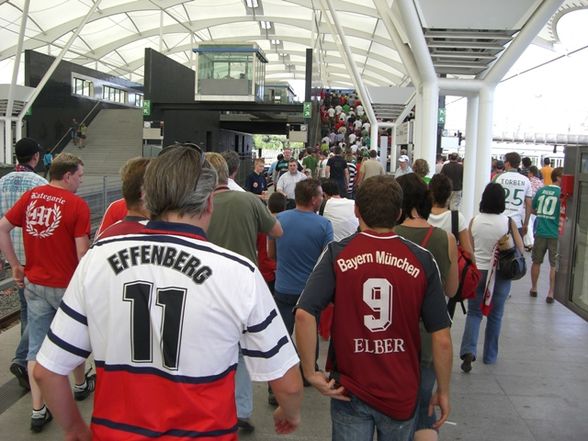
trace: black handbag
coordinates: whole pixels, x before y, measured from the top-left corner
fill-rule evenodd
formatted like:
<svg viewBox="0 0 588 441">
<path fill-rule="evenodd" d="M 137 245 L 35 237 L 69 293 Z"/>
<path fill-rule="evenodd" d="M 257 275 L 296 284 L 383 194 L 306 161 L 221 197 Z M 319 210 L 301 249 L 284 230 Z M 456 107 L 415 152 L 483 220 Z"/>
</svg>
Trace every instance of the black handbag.
<svg viewBox="0 0 588 441">
<path fill-rule="evenodd" d="M 512 224 L 510 216 L 509 219 L 509 229 L 506 235 L 511 237 L 503 237 L 498 243 L 512 243 L 514 246 L 502 250 L 499 244 L 498 254 L 497 273 L 501 275 L 502 278 L 512 280 L 518 280 L 525 276 L 527 270 L 525 257 L 521 252 L 516 245 L 512 231 Z"/>
</svg>

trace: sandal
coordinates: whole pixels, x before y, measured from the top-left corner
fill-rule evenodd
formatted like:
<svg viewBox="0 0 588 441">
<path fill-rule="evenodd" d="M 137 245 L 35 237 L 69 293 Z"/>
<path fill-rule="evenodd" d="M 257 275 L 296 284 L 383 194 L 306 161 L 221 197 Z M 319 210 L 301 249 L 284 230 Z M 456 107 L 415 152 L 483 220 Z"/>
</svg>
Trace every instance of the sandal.
<svg viewBox="0 0 588 441">
<path fill-rule="evenodd" d="M 554 298 L 552 297 L 546 297 L 546 303 L 550 304 L 554 303 Z"/>
<path fill-rule="evenodd" d="M 530 296 L 535 298 L 536 296 L 537 298 L 537 291 L 530 290 L 529 292 Z"/>
</svg>

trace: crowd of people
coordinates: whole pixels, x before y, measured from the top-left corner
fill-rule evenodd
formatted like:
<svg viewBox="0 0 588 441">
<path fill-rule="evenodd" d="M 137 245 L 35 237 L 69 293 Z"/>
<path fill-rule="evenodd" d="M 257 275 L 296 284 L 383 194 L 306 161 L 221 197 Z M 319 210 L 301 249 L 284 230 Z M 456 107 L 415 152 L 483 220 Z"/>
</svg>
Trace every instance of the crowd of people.
<svg viewBox="0 0 588 441">
<path fill-rule="evenodd" d="M 83 161 L 63 152 L 50 165 L 49 183 L 34 173 L 42 148 L 29 137 L 16 143 L 17 169 L 0 180 L 1 196 L 0 249 L 13 270 L 24 312 L 21 323 L 22 336 L 10 370 L 32 394 L 31 430 L 38 432 L 55 417 L 70 439 L 137 439 L 142 436 L 208 437 L 235 441 L 238 431 L 254 431 L 252 380 L 268 383 L 268 403 L 273 404 L 275 429 L 278 434 L 291 433 L 299 424 L 304 382 L 330 398 L 333 441 L 382 439 L 432 441 L 450 414 L 450 378 L 453 354 L 448 304 L 460 288 L 458 243 L 482 274 L 474 297 L 468 300 L 466 322 L 460 348 L 461 370 L 471 372 L 482 318 L 487 317 L 482 361 L 496 364 L 501 324 L 512 281 L 497 271 L 497 244 L 507 235 L 522 253 L 524 236 L 534 229 L 530 295 L 537 297 L 540 266 L 548 251 L 551 270 L 547 303 L 553 302 L 558 230 L 560 169 L 520 169 L 521 157 L 513 152 L 504 156 L 504 171 L 495 173 L 482 195 L 479 214 L 469 221 L 460 212 L 463 166 L 457 153 L 439 161 L 431 178 L 427 162 L 402 152 L 395 175 L 386 174 L 374 151 L 362 147 L 368 134 L 360 101 L 352 95 L 325 95 L 321 119 L 336 135 L 294 157 L 288 148 L 272 167 L 275 188 L 272 192 L 263 174 L 263 160 L 256 160 L 243 188 L 235 181 L 240 163 L 235 152 L 203 152 L 198 145 L 188 143 L 169 145 L 155 158 L 133 158 L 121 170 L 123 198 L 109 206 L 95 238 L 90 242 L 89 207 L 75 193 L 83 179 Z M 83 421 L 75 403 L 95 392 L 91 427 Z M 325 369 L 318 365 L 318 332 L 331 339 Z M 84 369 L 90 353 L 94 357 L 95 375 Z M 548 173 L 552 181 L 531 182 Z M 75 382 L 71 394 L 68 377 L 73 371 Z"/>
</svg>

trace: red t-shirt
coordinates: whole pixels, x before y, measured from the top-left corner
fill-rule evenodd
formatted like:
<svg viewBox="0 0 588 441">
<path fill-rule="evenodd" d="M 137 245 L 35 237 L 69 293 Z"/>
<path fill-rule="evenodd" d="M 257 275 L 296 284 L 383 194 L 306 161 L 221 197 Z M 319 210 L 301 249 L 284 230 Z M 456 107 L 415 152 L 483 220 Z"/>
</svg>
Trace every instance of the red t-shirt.
<svg viewBox="0 0 588 441">
<path fill-rule="evenodd" d="M 58 288 L 66 288 L 78 264 L 78 259 L 75 241 L 77 237 L 90 236 L 90 211 L 86 202 L 80 197 L 67 190 L 49 185 L 42 185 L 26 192 L 6 214 L 6 217 L 11 224 L 22 228 L 26 260 L 25 275 L 30 282 L 40 285 Z"/>
<path fill-rule="evenodd" d="M 257 236 L 258 265 L 259 269 L 262 274 L 265 281 L 268 282 L 275 280 L 276 265 L 276 261 L 268 257 L 267 250 L 267 234 L 262 233 L 258 233 Z"/>
<path fill-rule="evenodd" d="M 111 203 L 104 214 L 100 225 L 96 233 L 96 237 L 99 237 L 105 229 L 117 222 L 125 218 L 128 211 L 125 200 L 122 198 Z"/>
</svg>

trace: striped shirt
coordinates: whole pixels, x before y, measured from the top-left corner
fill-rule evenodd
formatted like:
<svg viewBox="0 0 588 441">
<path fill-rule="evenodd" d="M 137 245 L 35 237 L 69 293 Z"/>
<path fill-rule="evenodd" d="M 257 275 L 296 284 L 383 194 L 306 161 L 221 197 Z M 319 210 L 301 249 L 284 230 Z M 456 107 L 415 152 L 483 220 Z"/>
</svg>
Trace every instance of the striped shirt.
<svg viewBox="0 0 588 441">
<path fill-rule="evenodd" d="M 63 375 L 67 374 L 93 352 L 97 369 L 97 383 L 91 429 L 96 439 L 143 439 L 148 436 L 163 439 L 185 440 L 200 437 L 225 441 L 237 440 L 237 422 L 234 393 L 234 380 L 240 344 L 251 379 L 258 381 L 269 381 L 280 377 L 298 362 L 298 357 L 263 278 L 252 262 L 241 256 L 206 241 L 202 230 L 190 225 L 151 221 L 138 233 L 135 225 L 127 235 L 108 236 L 108 229 L 80 262 L 37 358 L 38 362 L 51 371 Z"/>
<path fill-rule="evenodd" d="M 0 179 L 0 217 L 3 217 L 15 204 L 25 192 L 38 186 L 48 184 L 47 180 L 32 171 L 15 171 L 6 175 Z M 20 263 L 24 266 L 26 262 L 21 228 L 17 227 L 11 231 L 11 237 L 16 255 Z"/>
</svg>

